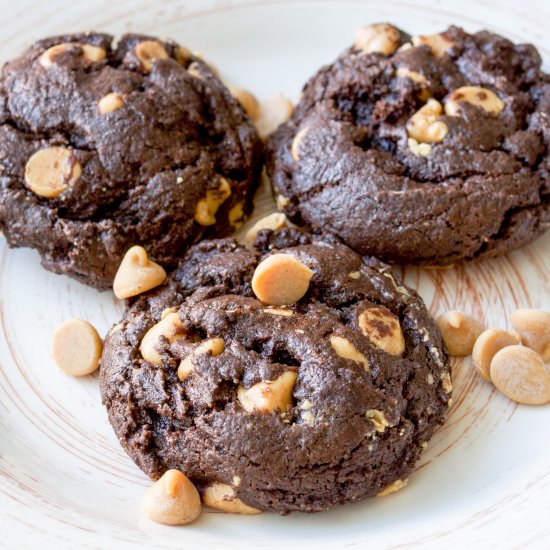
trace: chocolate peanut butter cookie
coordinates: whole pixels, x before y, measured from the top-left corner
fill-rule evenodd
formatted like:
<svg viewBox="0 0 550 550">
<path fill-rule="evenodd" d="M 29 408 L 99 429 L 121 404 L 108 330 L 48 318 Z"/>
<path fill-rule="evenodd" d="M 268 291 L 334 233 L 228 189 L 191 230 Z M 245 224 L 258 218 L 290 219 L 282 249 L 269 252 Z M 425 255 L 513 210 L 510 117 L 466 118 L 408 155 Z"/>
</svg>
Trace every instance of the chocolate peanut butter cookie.
<svg viewBox="0 0 550 550">
<path fill-rule="evenodd" d="M 550 226 L 550 77 L 541 71 L 541 60 L 534 46 L 515 43 L 485 30 L 471 35 L 454 26 L 438 35 L 412 37 L 389 25 L 375 25 L 358 30 L 354 45 L 330 65 L 322 68 L 306 85 L 290 120 L 271 135 L 268 165 L 280 208 L 294 221 L 333 232 L 361 254 L 372 254 L 385 260 L 444 265 L 461 260 L 495 256 L 529 243 Z"/>
<path fill-rule="evenodd" d="M 49 38 L 35 43 L 19 58 L 5 65 L 0 80 L 0 227 L 10 245 L 37 248 L 47 269 L 69 275 L 97 288 L 109 288 L 123 254 L 133 245 L 142 244 L 153 259 L 166 266 L 175 266 L 187 248 L 203 235 L 221 236 L 232 232 L 248 213 L 261 164 L 260 141 L 252 124 L 208 65 L 177 44 L 145 36 L 124 35 L 115 47 L 109 35 L 93 33 Z"/>
<path fill-rule="evenodd" d="M 401 488 L 450 403 L 451 382 L 448 356 L 438 330 L 419 296 L 401 283 L 386 264 L 358 254 L 332 237 L 314 236 L 293 229 L 261 230 L 250 250 L 231 239 L 203 241 L 191 248 L 164 285 L 133 300 L 122 322 L 114 327 L 106 338 L 100 374 L 102 395 L 111 423 L 123 447 L 142 470 L 155 480 L 171 468 L 185 473 L 198 488 L 206 504 L 227 511 L 243 513 L 271 510 L 286 513 L 296 510 L 318 511 Z"/>
</svg>

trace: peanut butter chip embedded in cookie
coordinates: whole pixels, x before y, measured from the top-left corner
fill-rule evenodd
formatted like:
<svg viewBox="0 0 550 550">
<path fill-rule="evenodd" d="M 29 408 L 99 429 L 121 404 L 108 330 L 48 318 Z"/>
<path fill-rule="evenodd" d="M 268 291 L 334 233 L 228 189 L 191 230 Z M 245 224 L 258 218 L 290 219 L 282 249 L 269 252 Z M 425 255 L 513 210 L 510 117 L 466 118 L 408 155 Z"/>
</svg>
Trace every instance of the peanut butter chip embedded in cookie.
<svg viewBox="0 0 550 550">
<path fill-rule="evenodd" d="M 158 286 L 166 279 L 166 271 L 159 265 L 149 259 L 144 248 L 140 246 L 134 246 L 127 251 L 119 267 L 114 280 L 113 287 L 113 291 L 118 299 L 125 299 L 142 293 Z"/>
<path fill-rule="evenodd" d="M 208 226 L 216 223 L 215 215 L 222 204 L 231 194 L 231 189 L 230 185 L 226 179 L 220 176 L 218 188 L 213 190 L 207 190 L 205 197 L 198 202 L 196 206 L 194 218 L 196 222 L 203 226 Z"/>
<path fill-rule="evenodd" d="M 384 307 L 372 307 L 362 311 L 358 317 L 358 323 L 360 328 L 364 335 L 368 337 L 374 345 L 391 355 L 397 356 L 402 354 L 405 349 L 405 342 L 404 338 L 398 317 Z"/>
<path fill-rule="evenodd" d="M 493 383 L 500 392 L 518 403 L 536 405 L 550 403 L 550 374 L 544 364 L 542 357 L 532 349 L 516 345 L 504 347 L 493 357 L 490 367 L 490 376 Z"/>
<path fill-rule="evenodd" d="M 258 299 L 269 305 L 288 305 L 296 302 L 302 298 L 307 292 L 313 272 L 294 257 L 288 254 L 278 253 L 270 256 L 263 260 L 256 268 L 252 280 L 252 288 Z"/>
<path fill-rule="evenodd" d="M 54 198 L 58 196 L 66 190 L 79 179 L 81 172 L 81 166 L 75 159 L 71 150 L 64 147 L 56 146 L 52 146 L 38 151 L 29 158 L 25 167 L 25 182 L 28 188 L 36 194 L 45 198 Z"/>
<path fill-rule="evenodd" d="M 383 490 L 379 493 L 378 492 L 377 497 L 383 497 L 398 491 L 403 488 L 407 485 L 408 481 L 407 479 L 403 480 L 399 480 L 399 479 L 389 485 Z"/>
<path fill-rule="evenodd" d="M 295 136 L 292 143 L 291 148 L 291 155 L 294 161 L 300 161 L 299 149 L 300 145 L 304 138 L 308 130 L 307 126 L 298 131 L 298 132 Z"/>
<path fill-rule="evenodd" d="M 122 95 L 118 93 L 109 93 L 100 99 L 98 103 L 98 110 L 100 114 L 107 114 L 119 109 L 124 105 L 124 99 Z"/>
<path fill-rule="evenodd" d="M 479 373 L 486 381 L 490 381 L 490 365 L 492 360 L 496 353 L 505 347 L 512 345 L 518 345 L 521 341 L 520 335 L 514 331 L 491 328 L 483 331 L 475 341 L 472 352 L 472 358 L 473 364 Z"/>
<path fill-rule="evenodd" d="M 169 525 L 182 525 L 190 523 L 196 519 L 201 513 L 201 502 L 199 493 L 191 481 L 180 471 L 173 469 L 168 471 L 148 489 L 143 501 L 143 509 L 148 518 L 157 523 Z"/>
<path fill-rule="evenodd" d="M 365 26 L 358 29 L 355 34 L 354 47 L 366 54 L 373 53 L 378 53 L 386 55 L 390 55 L 398 48 L 400 41 L 400 33 L 396 28 L 388 24 L 372 24 L 374 25 Z"/>
<path fill-rule="evenodd" d="M 186 333 L 182 325 L 177 313 L 169 313 L 156 324 L 151 327 L 144 336 L 142 340 L 139 348 L 142 356 L 145 360 L 154 365 L 158 366 L 162 365 L 162 358 L 157 348 L 161 337 L 164 337 L 170 345 L 175 340 L 185 337 Z"/>
<path fill-rule="evenodd" d="M 256 121 L 260 117 L 261 111 L 260 105 L 258 101 L 254 95 L 250 92 L 242 88 L 235 86 L 229 86 L 228 88 L 231 94 L 241 105 L 245 111 L 252 121 Z"/>
<path fill-rule="evenodd" d="M 504 103 L 493 91 L 483 88 L 475 86 L 464 86 L 453 91 L 445 100 L 445 114 L 449 116 L 461 116 L 461 104 L 466 103 L 479 107 L 486 112 L 493 115 L 497 115 L 504 109 Z"/>
<path fill-rule="evenodd" d="M 414 46 L 420 46 L 424 45 L 429 47 L 432 54 L 436 57 L 440 57 L 449 52 L 449 50 L 453 47 L 454 43 L 450 40 L 441 34 L 434 34 L 432 35 L 421 35 L 412 37 L 411 41 Z"/>
<path fill-rule="evenodd" d="M 210 353 L 211 356 L 215 357 L 221 354 L 225 348 L 225 344 L 223 338 L 211 338 L 200 343 L 192 353 L 180 362 L 177 373 L 178 377 L 182 381 L 186 379 L 194 369 L 194 359 L 198 356 Z"/>
<path fill-rule="evenodd" d="M 356 348 L 350 341 L 340 336 L 334 334 L 330 336 L 330 342 L 333 349 L 337 355 L 343 358 L 352 360 L 362 364 L 366 371 L 370 371 L 370 366 L 367 358 L 360 352 Z"/>
<path fill-rule="evenodd" d="M 246 504 L 236 497 L 234 488 L 229 485 L 217 482 L 215 482 L 207 487 L 203 493 L 203 502 L 208 506 L 225 512 L 250 515 L 260 513 L 261 511 Z"/>
<path fill-rule="evenodd" d="M 57 56 L 71 47 L 79 47 L 82 52 L 82 58 L 90 62 L 95 62 L 103 60 L 106 56 L 106 51 L 101 47 L 75 42 L 71 43 L 65 43 L 56 45 L 51 47 L 42 54 L 39 58 L 40 65 L 48 70 L 56 61 Z"/>
<path fill-rule="evenodd" d="M 420 143 L 435 143 L 443 141 L 448 132 L 448 128 L 446 124 L 438 119 L 442 112 L 442 106 L 436 99 L 429 99 L 426 104 L 422 107 L 407 121 L 406 126 L 407 133 L 409 137 L 414 139 Z"/>
<path fill-rule="evenodd" d="M 292 390 L 297 377 L 297 373 L 293 371 L 287 371 L 274 380 L 270 381 L 263 381 L 256 384 L 247 389 L 240 385 L 237 392 L 239 402 L 245 411 L 250 413 L 255 411 L 262 412 L 272 412 L 276 410 L 284 411 L 287 407 L 292 405 Z"/>
<path fill-rule="evenodd" d="M 550 312 L 536 309 L 518 309 L 510 317 L 513 327 L 520 334 L 523 344 L 534 350 L 541 355 L 545 362 L 550 361 Z"/>
<path fill-rule="evenodd" d="M 465 356 L 471 354 L 475 341 L 484 329 L 483 325 L 473 318 L 459 311 L 453 310 L 440 315 L 436 320 L 449 353 L 453 356 Z"/>
<path fill-rule="evenodd" d="M 285 214 L 281 213 L 274 213 L 264 217 L 257 221 L 247 232 L 243 240 L 244 245 L 251 249 L 259 232 L 264 229 L 276 230 L 287 226 L 287 220 Z"/>
<path fill-rule="evenodd" d="M 161 59 L 166 59 L 169 57 L 163 45 L 159 42 L 155 40 L 145 40 L 140 42 L 135 46 L 134 51 L 143 68 L 146 72 L 150 72 L 154 61 Z"/>
<path fill-rule="evenodd" d="M 75 376 L 83 376 L 92 373 L 98 368 L 103 346 L 102 341 L 96 329 L 89 323 L 83 320 L 73 319 L 64 323 L 56 329 L 53 335 L 51 351 L 53 359 L 60 368 L 68 374 Z"/>
</svg>

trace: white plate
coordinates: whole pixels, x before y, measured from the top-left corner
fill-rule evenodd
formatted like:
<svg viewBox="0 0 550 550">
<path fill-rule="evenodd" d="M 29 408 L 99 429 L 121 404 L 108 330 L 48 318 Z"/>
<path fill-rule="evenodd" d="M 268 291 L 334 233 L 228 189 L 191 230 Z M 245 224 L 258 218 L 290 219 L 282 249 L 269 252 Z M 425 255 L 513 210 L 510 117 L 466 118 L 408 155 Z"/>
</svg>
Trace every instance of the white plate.
<svg viewBox="0 0 550 550">
<path fill-rule="evenodd" d="M 293 514 L 285 518 L 271 513 L 250 517 L 209 513 L 185 529 L 155 526 L 140 515 L 140 500 L 149 481 L 121 450 L 100 404 L 97 375 L 79 379 L 68 378 L 55 367 L 48 354 L 52 329 L 71 316 L 88 319 L 104 332 L 120 317 L 121 309 L 110 293 L 100 294 L 73 281 L 41 270 L 36 252 L 10 249 L 0 242 L 0 299 L 2 330 L 0 340 L 0 544 L 8 548 L 125 548 L 140 545 L 159 548 L 194 547 L 247 548 L 334 548 L 339 547 L 404 548 L 416 544 L 434 548 L 451 547 L 548 548 L 550 497 L 550 407 L 517 407 L 476 376 L 467 362 L 456 362 L 454 403 L 445 426 L 436 434 L 406 489 L 384 499 L 375 499 L 316 515 Z M 436 32 L 455 22 L 470 30 L 488 27 L 515 39 L 536 42 L 546 60 L 550 60 L 549 9 L 543 2 L 435 1 L 295 1 L 233 2 L 225 1 L 149 2 L 145 0 L 86 2 L 16 2 L 0 1 L 1 24 L 0 57 L 6 61 L 40 36 L 92 28 L 117 33 L 132 30 L 172 37 L 203 53 L 222 69 L 223 76 L 265 98 L 281 90 L 295 99 L 303 82 L 322 64 L 330 61 L 351 42 L 354 29 L 363 23 L 389 20 L 414 33 Z M 406 282 L 419 289 L 433 314 L 455 307 L 470 312 L 490 325 L 507 327 L 507 314 L 519 306 L 550 308 L 550 233 L 531 246 L 503 258 L 444 271 L 406 270 Z M 273 207 L 266 193 L 260 198 L 255 217 Z"/>
</svg>

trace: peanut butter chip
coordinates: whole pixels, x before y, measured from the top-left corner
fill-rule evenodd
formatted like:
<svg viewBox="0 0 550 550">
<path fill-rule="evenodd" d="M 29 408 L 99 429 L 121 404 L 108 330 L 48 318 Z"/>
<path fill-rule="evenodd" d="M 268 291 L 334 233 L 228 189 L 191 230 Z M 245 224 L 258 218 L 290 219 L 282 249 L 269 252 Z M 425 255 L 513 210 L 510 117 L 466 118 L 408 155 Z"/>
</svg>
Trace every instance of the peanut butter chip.
<svg viewBox="0 0 550 550">
<path fill-rule="evenodd" d="M 300 145 L 304 138 L 308 130 L 307 126 L 298 131 L 298 132 L 295 136 L 292 143 L 291 148 L 291 155 L 294 161 L 300 161 L 299 150 Z"/>
<path fill-rule="evenodd" d="M 254 95 L 250 92 L 242 88 L 234 86 L 229 86 L 228 88 L 231 94 L 241 105 L 245 111 L 252 121 L 255 121 L 259 119 L 261 112 L 260 104 Z"/>
<path fill-rule="evenodd" d="M 252 248 L 259 232 L 263 229 L 280 229 L 287 226 L 286 221 L 286 216 L 277 211 L 275 213 L 260 219 L 247 231 L 242 243 L 249 248 Z"/>
<path fill-rule="evenodd" d="M 231 194 L 231 188 L 229 182 L 224 178 L 220 176 L 218 188 L 213 190 L 210 189 L 206 191 L 205 197 L 198 202 L 196 206 L 194 218 L 196 222 L 203 226 L 209 226 L 216 223 L 215 215 L 222 204 Z"/>
<path fill-rule="evenodd" d="M 513 345 L 502 349 L 494 356 L 490 366 L 490 376 L 493 383 L 498 390 L 511 399 L 519 403 L 537 405 L 550 403 L 550 374 L 544 364 L 542 357 L 532 349 L 521 346 Z"/>
<path fill-rule="evenodd" d="M 169 345 L 176 340 L 183 338 L 186 334 L 177 313 L 170 313 L 149 329 L 142 339 L 140 346 L 140 351 L 143 358 L 150 363 L 157 366 L 162 365 L 162 358 L 157 348 L 161 337 L 165 338 Z"/>
<path fill-rule="evenodd" d="M 362 333 L 370 339 L 374 345 L 391 355 L 397 356 L 402 354 L 405 349 L 405 342 L 404 338 L 398 317 L 384 307 L 372 307 L 362 311 L 358 317 L 358 323 Z"/>
<path fill-rule="evenodd" d="M 462 356 L 471 355 L 475 341 L 484 329 L 483 325 L 471 317 L 464 314 L 462 312 L 453 310 L 439 316 L 436 320 L 442 335 L 445 344 L 449 352 L 453 356 Z"/>
<path fill-rule="evenodd" d="M 377 409 L 370 409 L 366 411 L 366 417 L 372 421 L 374 425 L 375 431 L 383 433 L 390 424 L 386 418 L 383 412 Z"/>
<path fill-rule="evenodd" d="M 83 58 L 90 62 L 95 62 L 103 60 L 106 56 L 106 52 L 103 48 L 93 45 L 74 42 L 75 43 L 63 43 L 51 47 L 42 54 L 39 58 L 39 63 L 46 69 L 50 68 L 56 61 L 57 56 L 69 48 L 77 46 L 81 48 Z"/>
<path fill-rule="evenodd" d="M 228 218 L 231 225 L 236 229 L 237 229 L 243 224 L 244 216 L 243 202 L 239 202 L 233 206 L 229 212 Z"/>
<path fill-rule="evenodd" d="M 407 485 L 408 481 L 407 479 L 403 480 L 397 480 L 391 484 L 387 486 L 384 490 L 377 494 L 378 497 L 383 497 L 395 492 L 403 488 Z"/>
<path fill-rule="evenodd" d="M 451 49 L 454 44 L 453 42 L 441 34 L 436 34 L 432 35 L 424 35 L 416 36 L 412 37 L 412 45 L 417 46 L 425 45 L 429 47 L 432 53 L 436 57 L 440 57 L 447 53 Z"/>
<path fill-rule="evenodd" d="M 356 348 L 350 341 L 342 337 L 333 334 L 330 337 L 330 342 L 333 349 L 337 355 L 343 358 L 355 361 L 363 365 L 366 371 L 370 371 L 370 366 L 366 357 L 360 352 Z"/>
<path fill-rule="evenodd" d="M 521 336 L 523 344 L 534 350 L 541 355 L 545 362 L 550 361 L 550 312 L 536 309 L 517 309 L 511 316 L 512 325 L 518 332 Z"/>
<path fill-rule="evenodd" d="M 134 246 L 127 251 L 116 273 L 113 285 L 113 289 L 115 294 L 118 299 L 125 299 L 142 293 L 158 286 L 166 279 L 166 271 L 159 265 L 149 259 L 144 248 L 140 246 Z"/>
<path fill-rule="evenodd" d="M 208 506 L 225 512 L 241 514 L 256 514 L 261 512 L 261 511 L 245 504 L 240 499 L 236 497 L 235 490 L 232 486 L 223 483 L 215 482 L 206 488 L 203 493 L 203 502 Z"/>
<path fill-rule="evenodd" d="M 256 268 L 252 280 L 252 289 L 259 300 L 268 305 L 275 305 L 280 306 L 293 304 L 302 298 L 308 290 L 313 272 L 290 254 L 277 253 L 270 256 L 263 260 Z"/>
<path fill-rule="evenodd" d="M 143 68 L 146 72 L 150 72 L 154 61 L 161 59 L 166 59 L 169 57 L 164 47 L 160 42 L 153 40 L 146 40 L 139 43 L 135 46 L 134 51 Z"/>
<path fill-rule="evenodd" d="M 185 380 L 194 369 L 194 361 L 197 356 L 210 353 L 214 358 L 223 352 L 225 347 L 224 340 L 220 338 L 211 338 L 200 343 L 192 353 L 180 362 L 177 374 L 180 380 Z"/>
<path fill-rule="evenodd" d="M 443 141 L 448 132 L 448 128 L 446 124 L 438 119 L 442 112 L 442 108 L 441 103 L 434 99 L 428 99 L 427 103 L 422 107 L 407 121 L 406 125 L 407 135 L 415 140 L 419 143 L 437 143 Z"/>
<path fill-rule="evenodd" d="M 281 124 L 289 120 L 293 110 L 292 102 L 283 95 L 280 93 L 261 103 L 260 114 L 259 118 L 255 121 L 258 132 L 261 138 L 265 138 L 274 131 Z"/>
<path fill-rule="evenodd" d="M 201 514 L 201 502 L 199 493 L 191 481 L 180 471 L 172 469 L 167 471 L 163 476 L 148 489 L 143 501 L 143 509 L 146 515 L 154 522 L 169 525 L 184 525 L 192 522 Z"/>
<path fill-rule="evenodd" d="M 75 376 L 83 376 L 92 373 L 98 368 L 103 346 L 101 338 L 95 328 L 89 323 L 83 320 L 75 319 L 67 321 L 57 328 L 53 334 L 51 351 L 53 359 L 59 367 L 68 374 Z"/>
<path fill-rule="evenodd" d="M 98 103 L 98 110 L 100 114 L 107 114 L 119 109 L 124 105 L 124 99 L 122 95 L 118 93 L 109 93 L 100 99 Z"/>
<path fill-rule="evenodd" d="M 505 347 L 512 345 L 518 345 L 521 340 L 520 336 L 517 332 L 513 331 L 492 328 L 482 332 L 476 340 L 472 352 L 472 357 L 473 363 L 478 372 L 486 381 L 490 381 L 490 365 L 492 360 L 496 353 Z"/>
<path fill-rule="evenodd" d="M 388 24 L 374 24 L 357 29 L 355 34 L 354 47 L 367 54 L 372 53 L 378 53 L 386 55 L 390 55 L 398 48 L 400 41 L 400 33 L 396 28 Z"/>
<path fill-rule="evenodd" d="M 53 146 L 38 151 L 29 158 L 25 167 L 25 181 L 27 186 L 31 191 L 40 196 L 46 198 L 54 198 L 58 196 L 66 190 L 78 180 L 81 174 L 81 166 L 75 159 L 71 150 L 58 146 Z"/>
<path fill-rule="evenodd" d="M 464 86 L 453 91 L 445 100 L 445 113 L 449 116 L 461 116 L 461 103 L 468 103 L 479 107 L 486 112 L 497 116 L 504 109 L 504 103 L 495 93 L 490 90 L 484 88 L 473 86 Z"/>
<path fill-rule="evenodd" d="M 287 407 L 292 405 L 292 390 L 297 377 L 297 373 L 293 371 L 286 371 L 273 381 L 263 381 L 256 384 L 247 389 L 240 385 L 237 392 L 238 399 L 244 410 L 250 413 L 254 411 L 265 412 L 272 412 L 276 410 L 285 411 Z"/>
</svg>

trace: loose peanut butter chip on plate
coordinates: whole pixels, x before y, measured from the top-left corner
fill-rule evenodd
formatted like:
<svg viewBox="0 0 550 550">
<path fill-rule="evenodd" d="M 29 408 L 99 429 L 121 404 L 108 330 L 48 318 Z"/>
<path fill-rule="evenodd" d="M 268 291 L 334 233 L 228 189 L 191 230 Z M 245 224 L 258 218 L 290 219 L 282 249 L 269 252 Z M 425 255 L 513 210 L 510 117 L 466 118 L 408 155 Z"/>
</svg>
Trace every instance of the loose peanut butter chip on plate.
<svg viewBox="0 0 550 550">
<path fill-rule="evenodd" d="M 150 72 L 154 61 L 161 59 L 166 59 L 169 57 L 164 47 L 160 42 L 153 40 L 146 40 L 139 43 L 135 46 L 134 51 L 142 66 L 145 71 Z"/>
<path fill-rule="evenodd" d="M 159 265 L 149 259 L 144 248 L 140 246 L 134 246 L 127 251 L 116 273 L 113 285 L 113 291 L 118 299 L 125 299 L 142 293 L 158 286 L 166 279 L 166 271 Z"/>
<path fill-rule="evenodd" d="M 244 237 L 243 242 L 248 248 L 252 248 L 255 240 L 259 232 L 264 229 L 269 229 L 276 230 L 287 226 L 287 221 L 286 216 L 282 213 L 277 212 L 262 218 L 255 223 L 246 233 Z"/>
<path fill-rule="evenodd" d="M 182 525 L 190 523 L 197 519 L 201 512 L 201 501 L 199 493 L 191 481 L 180 471 L 173 469 L 168 471 L 148 489 L 143 500 L 143 509 L 148 518 L 157 523 L 168 525 Z"/>
<path fill-rule="evenodd" d="M 521 341 L 520 335 L 514 331 L 493 328 L 483 331 L 475 341 L 472 352 L 472 358 L 473 364 L 483 379 L 490 382 L 490 365 L 492 360 L 496 353 L 505 347 L 512 345 L 518 345 Z"/>
<path fill-rule="evenodd" d="M 484 329 L 483 325 L 473 318 L 459 311 L 453 310 L 439 316 L 436 320 L 442 335 L 445 344 L 449 352 L 453 356 L 465 356 L 471 354 L 475 342 Z"/>
<path fill-rule="evenodd" d="M 75 376 L 83 376 L 92 373 L 98 368 L 103 346 L 102 341 L 97 331 L 91 324 L 86 321 L 77 319 L 72 319 L 67 321 L 57 328 L 53 333 L 51 350 L 52 356 L 56 364 L 66 373 Z"/>
<path fill-rule="evenodd" d="M 237 393 L 239 401 L 244 410 L 250 413 L 254 411 L 265 412 L 272 412 L 276 410 L 285 411 L 288 406 L 292 405 L 292 390 L 297 377 L 297 373 L 293 371 L 286 371 L 273 381 L 263 381 L 255 384 L 246 390 L 243 386 L 239 386 Z"/>
<path fill-rule="evenodd" d="M 302 298 L 307 292 L 313 272 L 290 254 L 278 253 L 270 256 L 263 260 L 256 268 L 252 280 L 252 289 L 259 300 L 268 305 L 275 305 L 279 306 L 293 304 Z"/>
<path fill-rule="evenodd" d="M 537 405 L 545 404 L 550 402 L 550 374 L 544 364 L 542 357 L 532 349 L 523 346 L 513 345 L 502 349 L 493 357 L 490 367 L 490 376 L 493 383 L 498 390 L 511 399 L 519 403 Z"/>
<path fill-rule="evenodd" d="M 207 487 L 203 493 L 203 501 L 207 506 L 226 512 L 249 515 L 260 513 L 261 511 L 246 504 L 236 497 L 235 490 L 232 486 L 223 483 L 215 482 Z"/>
<path fill-rule="evenodd" d="M 98 105 L 98 110 L 100 114 L 107 114 L 119 109 L 124 105 L 124 99 L 122 95 L 118 93 L 113 92 L 106 95 L 99 100 Z"/>
<path fill-rule="evenodd" d="M 550 361 L 550 312 L 536 309 L 518 309 L 510 317 L 514 329 L 520 334 L 523 344 L 539 353 L 545 362 Z"/>
<path fill-rule="evenodd" d="M 256 121 L 260 117 L 261 111 L 260 105 L 258 101 L 254 95 L 250 92 L 242 88 L 235 86 L 229 86 L 228 88 L 231 94 L 241 105 L 245 111 L 252 121 Z"/>
<path fill-rule="evenodd" d="M 72 151 L 64 147 L 58 146 L 53 146 L 42 149 L 33 154 L 28 160 L 25 167 L 25 182 L 27 187 L 35 194 L 45 198 L 54 198 L 58 196 L 66 190 L 78 180 L 81 174 L 81 167 L 74 157 Z"/>
<path fill-rule="evenodd" d="M 53 46 L 46 50 L 39 58 L 40 65 L 47 69 L 51 67 L 56 61 L 57 56 L 66 50 L 72 47 L 79 47 L 82 52 L 82 57 L 89 62 L 95 62 L 103 60 L 106 56 L 106 52 L 103 48 L 92 45 L 75 42 L 73 43 L 64 43 Z"/>
<path fill-rule="evenodd" d="M 158 366 L 162 365 L 162 358 L 157 348 L 161 337 L 164 337 L 167 341 L 170 344 L 177 340 L 185 337 L 186 333 L 179 318 L 178 313 L 169 313 L 156 324 L 151 327 L 144 336 L 140 345 L 140 351 L 143 358 L 150 363 Z"/>
<path fill-rule="evenodd" d="M 391 312 L 386 307 L 372 307 L 364 310 L 359 314 L 358 319 L 359 327 L 365 336 L 369 338 L 374 345 L 391 355 L 398 356 L 404 352 L 405 348 L 405 342 L 400 323 L 399 318 Z"/>
</svg>

